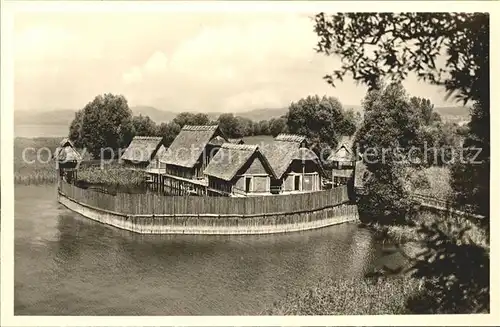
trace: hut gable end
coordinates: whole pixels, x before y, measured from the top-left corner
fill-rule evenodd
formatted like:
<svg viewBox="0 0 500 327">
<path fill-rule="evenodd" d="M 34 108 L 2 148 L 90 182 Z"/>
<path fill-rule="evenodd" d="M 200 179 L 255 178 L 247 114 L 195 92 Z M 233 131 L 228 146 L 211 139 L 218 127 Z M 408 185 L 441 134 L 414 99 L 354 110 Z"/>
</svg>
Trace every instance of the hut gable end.
<svg viewBox="0 0 500 327">
<path fill-rule="evenodd" d="M 80 154 L 77 150 L 73 143 L 68 138 L 64 138 L 60 143 L 59 147 L 56 148 L 54 152 L 53 157 L 56 161 L 61 162 L 78 162 L 82 160 L 82 158 Z"/>
<path fill-rule="evenodd" d="M 243 169 L 237 174 L 239 174 L 260 175 L 265 174 L 269 175 L 269 173 L 264 166 L 262 162 L 258 156 L 256 155 L 255 154 L 248 164 L 247 167 L 243 167 Z"/>
<path fill-rule="evenodd" d="M 257 145 L 244 145 L 228 143 L 224 143 L 207 167 L 203 173 L 209 177 L 214 177 L 226 181 L 231 181 L 238 175 L 251 173 L 252 172 L 274 176 L 274 172 L 268 162 L 260 152 Z"/>
</svg>

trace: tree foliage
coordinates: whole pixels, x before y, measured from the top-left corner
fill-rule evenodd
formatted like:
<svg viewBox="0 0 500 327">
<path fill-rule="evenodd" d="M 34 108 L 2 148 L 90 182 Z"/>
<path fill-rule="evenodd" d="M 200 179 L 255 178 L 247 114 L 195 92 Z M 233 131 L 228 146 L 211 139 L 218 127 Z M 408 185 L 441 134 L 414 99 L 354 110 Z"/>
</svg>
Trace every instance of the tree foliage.
<svg viewBox="0 0 500 327">
<path fill-rule="evenodd" d="M 118 149 L 122 148 L 130 142 L 133 136 L 132 113 L 124 96 L 120 95 L 106 94 L 97 96 L 75 115 L 75 120 L 71 123 L 69 136 L 78 145 L 86 148 L 89 153 L 95 158 L 100 158 L 102 149 L 108 148 L 112 149 L 115 156 L 118 155 Z M 110 150 L 102 153 L 108 156 L 112 154 Z"/>
<path fill-rule="evenodd" d="M 181 128 L 186 125 L 206 125 L 210 123 L 212 123 L 211 122 L 207 114 L 201 113 L 184 112 L 179 114 L 173 119 L 173 122 L 180 126 Z"/>
<path fill-rule="evenodd" d="M 413 158 L 409 158 L 411 148 L 420 148 L 422 143 L 422 135 L 418 108 L 412 107 L 405 91 L 401 84 L 395 83 L 387 86 L 383 86 L 368 93 L 363 103 L 365 114 L 363 123 L 355 137 L 355 143 L 359 151 L 363 156 L 367 169 L 370 173 L 364 185 L 366 194 L 359 199 L 360 212 L 369 214 L 368 220 L 384 224 L 404 223 L 414 214 L 413 203 L 410 199 L 409 191 L 405 186 L 404 168 L 408 165 Z"/>
<path fill-rule="evenodd" d="M 325 147 L 336 148 L 339 137 L 345 135 L 349 136 L 354 134 L 356 129 L 355 120 L 355 116 L 353 112 L 344 110 L 339 100 L 335 98 L 315 95 L 316 96 L 309 96 L 291 104 L 287 116 L 287 126 L 290 133 L 305 135 L 313 144 L 319 145 L 320 152 Z"/>
<path fill-rule="evenodd" d="M 464 101 L 486 99 L 489 88 L 489 15 L 485 13 L 412 13 L 338 13 L 333 15 L 317 14 L 315 18 L 315 30 L 319 38 L 316 50 L 322 53 L 339 55 L 342 59 L 343 65 L 325 78 L 333 86 L 336 80 L 342 80 L 345 75 L 350 74 L 355 81 L 363 82 L 372 88 L 376 87 L 379 80 L 385 77 L 400 81 L 406 78 L 409 72 L 415 72 L 418 77 L 433 84 L 444 86 L 449 93 Z M 438 57 L 444 53 L 448 57 L 442 68 L 440 67 Z"/>
<path fill-rule="evenodd" d="M 410 72 L 415 73 L 421 80 L 444 87 L 448 93 L 448 97 L 452 96 L 465 104 L 470 101 L 474 104 L 469 125 L 469 133 L 463 146 L 472 146 L 482 150 L 477 164 L 469 161 L 456 163 L 452 169 L 453 188 L 463 204 L 476 205 L 477 210 L 486 216 L 482 223 L 488 228 L 489 214 L 490 124 L 490 99 L 489 42 L 490 36 L 489 15 L 485 13 L 354 13 L 327 15 L 321 13 L 315 16 L 315 30 L 319 38 L 317 52 L 339 56 L 342 62 L 341 67 L 324 77 L 332 86 L 347 75 L 375 90 L 379 88 L 379 81 L 388 78 L 398 82 L 405 79 Z M 484 251 L 475 244 L 468 244 L 463 232 L 467 228 L 461 223 L 457 223 L 458 233 L 447 233 L 442 226 L 434 225 L 427 229 L 422 225 L 421 231 L 427 239 L 426 254 L 417 258 L 413 265 L 415 276 L 426 278 L 424 295 L 413 303 L 427 305 L 439 312 L 454 313 L 483 312 L 489 310 L 489 251 Z M 438 61 L 443 54 L 447 58 L 443 64 Z M 465 157 L 471 158 L 471 153 Z"/>
<path fill-rule="evenodd" d="M 287 123 L 287 119 L 283 117 L 279 117 L 281 118 L 273 118 L 269 120 L 269 134 L 273 136 L 274 137 L 281 133 L 285 133 L 288 132 Z"/>
<path fill-rule="evenodd" d="M 134 135 L 139 136 L 150 136 L 155 135 L 157 131 L 157 127 L 155 122 L 148 116 L 138 115 L 140 116 L 136 116 L 132 117 L 132 123 L 134 131 Z"/>
</svg>

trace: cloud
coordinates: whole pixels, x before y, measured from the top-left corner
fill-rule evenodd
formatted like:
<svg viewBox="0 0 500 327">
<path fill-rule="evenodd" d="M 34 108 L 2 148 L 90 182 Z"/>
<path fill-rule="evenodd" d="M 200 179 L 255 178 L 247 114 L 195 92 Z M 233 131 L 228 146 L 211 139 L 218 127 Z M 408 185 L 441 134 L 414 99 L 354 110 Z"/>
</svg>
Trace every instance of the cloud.
<svg viewBox="0 0 500 327">
<path fill-rule="evenodd" d="M 325 83 L 310 69 L 312 61 L 320 59 L 313 48 L 317 39 L 312 29 L 312 23 L 308 17 L 297 15 L 282 15 L 277 18 L 265 18 L 249 20 L 242 22 L 235 20 L 216 25 L 203 26 L 197 33 L 181 42 L 168 53 L 158 49 L 143 63 L 128 69 L 123 75 L 123 81 L 127 84 L 141 84 L 141 90 L 149 90 L 140 94 L 134 94 L 133 98 L 144 103 L 152 100 L 144 98 L 146 93 L 150 96 L 155 93 L 169 99 L 171 105 L 188 109 L 195 107 L 210 110 L 234 110 L 264 106 L 275 106 L 288 105 L 298 84 L 310 84 L 307 80 L 313 77 L 320 84 Z M 189 89 L 196 93 L 189 95 L 190 99 L 172 99 L 177 95 L 189 93 Z M 130 88 L 127 92 L 134 92 L 139 90 Z"/>
<path fill-rule="evenodd" d="M 136 67 L 133 67 L 128 71 L 124 73 L 123 74 L 123 81 L 127 84 L 131 84 L 138 83 L 142 81 L 142 71 L 140 67 L 134 66 Z"/>
</svg>

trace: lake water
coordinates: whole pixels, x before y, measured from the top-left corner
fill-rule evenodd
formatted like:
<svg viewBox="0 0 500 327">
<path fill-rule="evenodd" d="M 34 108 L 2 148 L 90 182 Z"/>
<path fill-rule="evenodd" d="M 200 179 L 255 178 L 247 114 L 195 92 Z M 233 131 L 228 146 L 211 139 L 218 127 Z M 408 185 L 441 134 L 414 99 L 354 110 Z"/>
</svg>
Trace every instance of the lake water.
<svg viewBox="0 0 500 327">
<path fill-rule="evenodd" d="M 258 314 L 289 292 L 299 291 L 318 282 L 322 278 L 329 277 L 356 276 L 360 278 L 375 266 L 401 260 L 397 254 L 385 254 L 383 246 L 375 242 L 370 232 L 351 223 L 310 231 L 285 234 L 238 236 L 141 235 L 121 230 L 92 221 L 68 210 L 57 203 L 55 186 L 15 186 L 15 315 L 253 315 Z"/>
<path fill-rule="evenodd" d="M 42 125 L 26 124 L 20 125 L 22 124 L 18 124 L 14 126 L 14 135 L 17 137 L 35 138 L 36 137 L 67 137 L 69 130 L 69 125 Z"/>
</svg>

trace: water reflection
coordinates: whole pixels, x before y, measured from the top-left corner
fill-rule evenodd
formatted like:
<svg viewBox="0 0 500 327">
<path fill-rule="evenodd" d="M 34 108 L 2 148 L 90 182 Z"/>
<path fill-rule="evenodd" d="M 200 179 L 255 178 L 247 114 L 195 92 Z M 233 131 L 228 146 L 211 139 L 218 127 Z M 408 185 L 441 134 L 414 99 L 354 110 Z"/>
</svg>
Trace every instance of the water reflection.
<svg viewBox="0 0 500 327">
<path fill-rule="evenodd" d="M 369 233 L 353 224 L 347 224 L 309 231 L 286 234 L 234 236 L 180 235 L 143 235 L 121 230 L 92 221 L 67 210 L 56 203 L 54 194 L 47 194 L 42 186 L 35 193 L 19 187 L 16 191 L 16 235 L 15 314 L 128 315 L 142 314 L 153 315 L 221 315 L 257 314 L 286 294 L 313 285 L 324 277 L 361 276 L 377 261 L 380 252 Z M 37 222 L 35 214 L 41 206 L 46 208 L 50 202 L 49 214 L 44 214 L 44 224 L 50 226 L 41 233 L 56 236 L 55 238 L 42 238 L 42 244 L 34 254 L 30 246 L 32 238 L 39 236 L 41 230 L 29 227 Z"/>
</svg>

